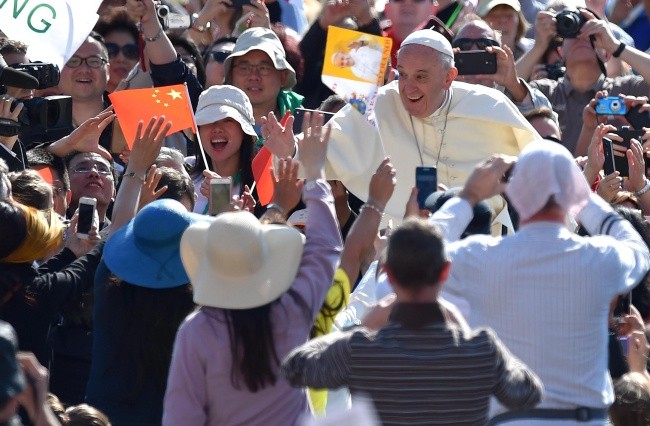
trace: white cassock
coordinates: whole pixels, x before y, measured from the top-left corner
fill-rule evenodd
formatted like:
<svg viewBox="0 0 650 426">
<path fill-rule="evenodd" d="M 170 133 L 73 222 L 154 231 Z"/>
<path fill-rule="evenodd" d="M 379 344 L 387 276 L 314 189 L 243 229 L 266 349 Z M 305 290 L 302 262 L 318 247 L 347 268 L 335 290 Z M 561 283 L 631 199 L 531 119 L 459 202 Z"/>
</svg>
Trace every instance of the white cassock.
<svg viewBox="0 0 650 426">
<path fill-rule="evenodd" d="M 352 73 L 356 76 L 372 83 L 377 83 L 382 57 L 382 51 L 370 46 L 363 46 L 359 48 L 351 50 L 349 54 L 353 59 L 355 63 L 351 68 Z"/>
</svg>

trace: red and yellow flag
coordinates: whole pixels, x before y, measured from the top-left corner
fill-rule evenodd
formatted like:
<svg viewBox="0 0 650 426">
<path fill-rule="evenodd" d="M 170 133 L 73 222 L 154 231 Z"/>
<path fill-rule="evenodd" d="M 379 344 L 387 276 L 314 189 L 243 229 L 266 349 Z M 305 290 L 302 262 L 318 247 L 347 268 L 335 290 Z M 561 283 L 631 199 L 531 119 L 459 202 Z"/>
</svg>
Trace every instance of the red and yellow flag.
<svg viewBox="0 0 650 426">
<path fill-rule="evenodd" d="M 184 84 L 141 89 L 132 89 L 120 91 L 108 94 L 129 148 L 131 149 L 136 136 L 138 122 L 143 121 L 145 126 L 152 117 L 159 117 L 164 115 L 166 119 L 173 122 L 169 134 L 191 128 L 196 134 L 197 130 L 187 88 Z"/>
</svg>

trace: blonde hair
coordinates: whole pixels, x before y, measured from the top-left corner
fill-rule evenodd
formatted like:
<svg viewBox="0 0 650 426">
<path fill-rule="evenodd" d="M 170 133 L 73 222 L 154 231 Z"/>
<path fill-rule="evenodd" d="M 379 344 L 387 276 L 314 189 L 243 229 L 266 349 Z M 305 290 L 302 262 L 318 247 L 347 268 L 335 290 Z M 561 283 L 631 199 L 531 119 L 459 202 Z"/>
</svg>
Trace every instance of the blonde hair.
<svg viewBox="0 0 650 426">
<path fill-rule="evenodd" d="M 7 256 L 0 260 L 5 263 L 28 263 L 42 258 L 57 248 L 61 244 L 63 232 L 63 225 L 57 215 L 50 211 L 49 220 L 44 213 L 31 207 L 16 203 L 16 207 L 22 211 L 26 224 L 26 230 L 24 238 L 21 244 Z"/>
</svg>

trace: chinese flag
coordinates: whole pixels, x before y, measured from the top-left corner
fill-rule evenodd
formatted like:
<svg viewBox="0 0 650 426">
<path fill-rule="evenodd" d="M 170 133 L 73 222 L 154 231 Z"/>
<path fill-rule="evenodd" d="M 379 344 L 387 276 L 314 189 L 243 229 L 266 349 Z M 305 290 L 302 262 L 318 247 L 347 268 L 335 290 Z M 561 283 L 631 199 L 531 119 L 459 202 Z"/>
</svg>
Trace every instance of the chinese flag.
<svg viewBox="0 0 650 426">
<path fill-rule="evenodd" d="M 273 197 L 273 185 L 274 183 L 270 171 L 270 169 L 273 165 L 271 153 L 264 145 L 252 161 L 252 170 L 256 184 L 257 193 L 260 203 L 264 206 L 270 203 Z M 283 126 L 285 125 L 290 115 L 290 111 L 287 111 L 279 123 Z"/>
<path fill-rule="evenodd" d="M 141 89 L 133 89 L 120 91 L 108 94 L 129 148 L 131 149 L 136 136 L 138 123 L 142 120 L 145 127 L 152 117 L 159 117 L 164 115 L 166 119 L 173 123 L 169 133 L 170 134 L 190 128 L 196 133 L 196 127 L 188 92 L 184 84 Z"/>
</svg>

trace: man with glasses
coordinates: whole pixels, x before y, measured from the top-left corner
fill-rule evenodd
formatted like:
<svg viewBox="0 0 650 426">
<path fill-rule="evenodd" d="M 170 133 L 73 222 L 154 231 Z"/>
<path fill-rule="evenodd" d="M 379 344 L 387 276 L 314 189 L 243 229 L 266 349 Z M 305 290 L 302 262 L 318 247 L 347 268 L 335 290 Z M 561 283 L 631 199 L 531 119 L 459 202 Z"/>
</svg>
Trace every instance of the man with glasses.
<svg viewBox="0 0 650 426">
<path fill-rule="evenodd" d="M 69 212 L 73 213 L 77 209 L 80 197 L 86 197 L 95 198 L 97 201 L 96 207 L 99 218 L 100 230 L 109 222 L 106 214 L 110 204 L 115 196 L 115 178 L 113 165 L 105 158 L 95 153 L 76 153 L 66 158 L 66 163 L 70 179 L 70 187 L 72 194 L 69 208 Z"/>
<path fill-rule="evenodd" d="M 553 109 L 550 102 L 538 89 L 533 89 L 522 79 L 517 76 L 514 56 L 512 50 L 506 46 L 502 46 L 499 34 L 484 21 L 479 19 L 474 19 L 465 23 L 457 32 L 452 42 L 454 53 L 480 50 L 495 54 L 497 63 L 497 70 L 495 74 L 483 74 L 459 75 L 458 80 L 473 84 L 478 84 L 502 91 L 517 107 L 522 114 L 534 109 L 541 108 Z"/>
</svg>

